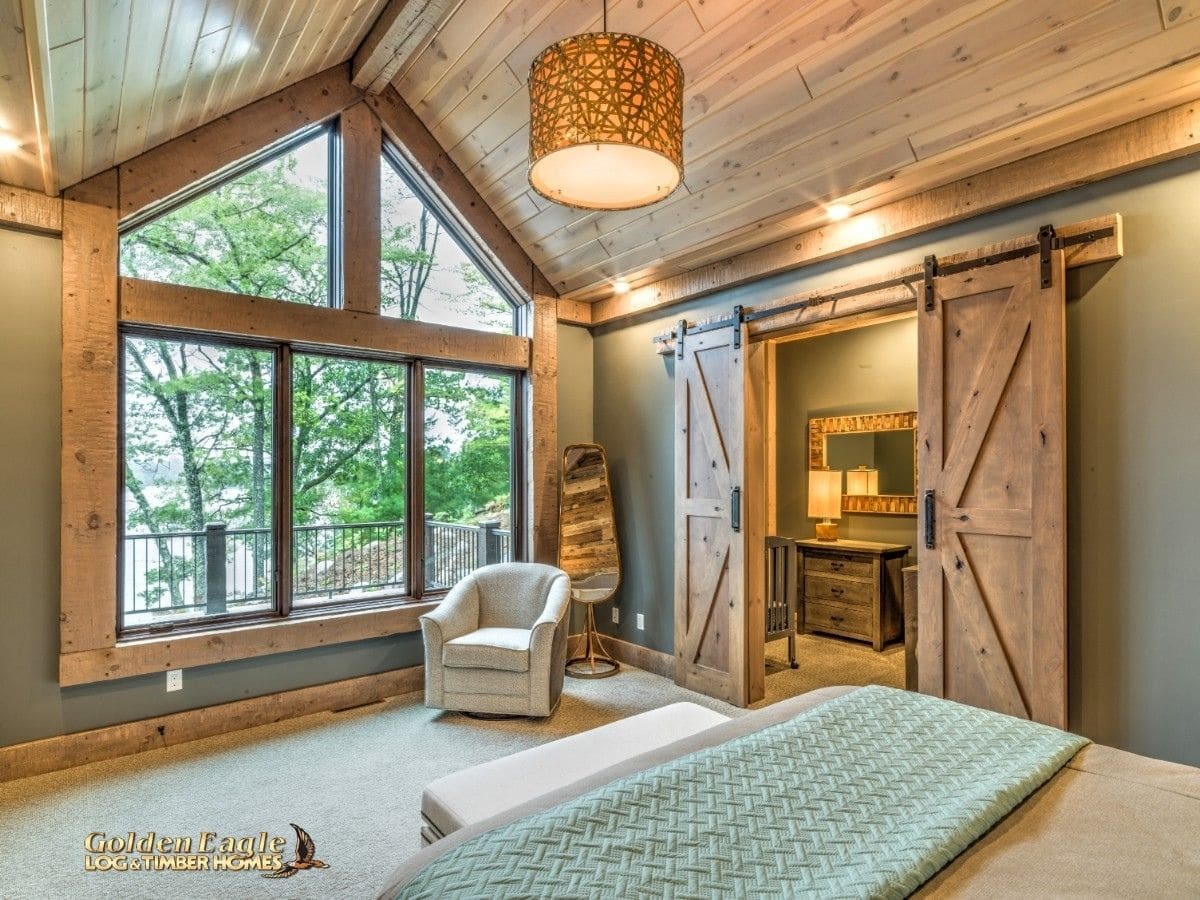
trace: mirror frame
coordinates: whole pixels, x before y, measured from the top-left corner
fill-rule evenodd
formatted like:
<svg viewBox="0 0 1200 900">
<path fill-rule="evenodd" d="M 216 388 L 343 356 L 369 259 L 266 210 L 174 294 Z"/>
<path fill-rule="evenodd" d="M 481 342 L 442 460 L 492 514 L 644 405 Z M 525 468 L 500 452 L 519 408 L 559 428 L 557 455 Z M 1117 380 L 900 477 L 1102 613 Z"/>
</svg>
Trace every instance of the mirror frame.
<svg viewBox="0 0 1200 900">
<path fill-rule="evenodd" d="M 911 411 L 894 413 L 854 415 L 814 418 L 809 420 L 809 469 L 822 469 L 826 467 L 826 437 L 831 434 L 861 433 L 912 429 L 913 433 L 913 459 L 914 487 L 917 483 L 917 412 Z M 842 495 L 842 513 L 862 513 L 917 516 L 916 495 Z"/>
</svg>

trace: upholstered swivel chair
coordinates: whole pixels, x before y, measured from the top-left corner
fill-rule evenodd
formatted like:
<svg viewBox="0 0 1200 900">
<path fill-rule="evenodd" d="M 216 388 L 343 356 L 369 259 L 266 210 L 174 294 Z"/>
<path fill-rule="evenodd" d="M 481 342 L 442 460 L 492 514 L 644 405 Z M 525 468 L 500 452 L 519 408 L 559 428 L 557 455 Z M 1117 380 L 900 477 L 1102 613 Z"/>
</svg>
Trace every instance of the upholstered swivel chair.
<svg viewBox="0 0 1200 900">
<path fill-rule="evenodd" d="M 480 568 L 456 584 L 435 610 L 421 617 L 425 649 L 425 704 L 430 707 L 474 714 L 543 717 L 550 715 L 558 705 L 563 683 L 568 630 L 569 580 L 565 572 L 552 566 L 528 563 L 504 563 Z"/>
</svg>

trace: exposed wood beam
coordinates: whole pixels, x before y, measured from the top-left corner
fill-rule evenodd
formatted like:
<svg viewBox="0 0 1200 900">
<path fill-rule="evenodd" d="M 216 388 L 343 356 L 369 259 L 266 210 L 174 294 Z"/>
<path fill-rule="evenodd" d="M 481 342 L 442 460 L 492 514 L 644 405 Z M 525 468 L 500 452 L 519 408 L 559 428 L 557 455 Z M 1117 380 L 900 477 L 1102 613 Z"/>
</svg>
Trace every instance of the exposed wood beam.
<svg viewBox="0 0 1200 900">
<path fill-rule="evenodd" d="M 431 35 L 457 5 L 453 0 L 390 0 L 355 53 L 352 62 L 352 76 L 354 85 L 370 93 L 378 93 L 388 86 L 404 63 L 425 47 Z"/>
<path fill-rule="evenodd" d="M 751 340 L 784 340 L 838 331 L 867 321 L 880 322 L 916 311 L 919 285 L 923 275 L 923 263 L 915 263 L 907 267 L 844 283 L 781 298 L 743 309 L 743 313 L 754 316 L 746 325 Z M 1057 236 L 1064 239 L 1078 238 L 1081 242 L 1064 248 L 1064 261 L 1067 269 L 1117 260 L 1123 256 L 1123 224 L 1119 214 L 1111 214 L 1058 227 Z M 937 261 L 942 268 L 968 263 L 1036 245 L 1037 235 L 1025 235 L 1017 238 L 940 256 Z M 674 330 L 654 337 L 657 354 L 668 355 L 675 351 Z M 703 324 L 719 320 L 719 316 L 688 325 Z"/>
<path fill-rule="evenodd" d="M 592 304 L 584 302 L 559 298 L 557 302 L 557 318 L 560 323 L 575 325 L 588 326 L 592 325 Z"/>
<path fill-rule="evenodd" d="M 328 120 L 362 99 L 362 92 L 351 83 L 348 63 L 332 67 L 171 140 L 120 164 L 120 216 L 125 218 L 170 198 L 179 191 L 211 178 L 228 166 L 273 144 L 305 126 Z"/>
<path fill-rule="evenodd" d="M 62 232 L 63 210 L 63 203 L 60 197 L 46 195 L 32 190 L 0 183 L 0 224 L 23 230 L 48 234 L 58 234 Z"/>
<path fill-rule="evenodd" d="M 124 322 L 301 343 L 329 345 L 350 349 L 368 350 L 522 370 L 530 365 L 530 342 L 528 338 L 323 307 L 123 277 L 120 282 L 120 318 Z"/>
<path fill-rule="evenodd" d="M 530 560 L 553 565 L 557 564 L 559 536 L 558 484 L 559 480 L 557 383 L 558 363 L 556 310 L 556 298 L 536 294 L 532 303 L 526 309 L 528 319 L 527 330 L 532 340 L 532 354 L 529 383 L 530 395 L 526 404 L 526 432 L 529 444 L 529 469 L 527 481 L 527 492 L 529 516 L 528 547 Z"/>
<path fill-rule="evenodd" d="M 340 291 L 344 308 L 361 312 L 379 314 L 381 300 L 381 149 L 381 127 L 377 117 L 366 103 L 358 103 L 343 112 L 340 119 L 343 180 L 341 195 L 341 236 L 342 283 Z"/>
<path fill-rule="evenodd" d="M 776 274 L 796 269 L 1054 193 L 1197 152 L 1200 145 L 1196 103 L 1187 103 L 976 175 L 887 204 L 842 222 L 832 223 L 710 265 L 637 288 L 627 294 L 596 302 L 592 325 L 602 325 L 645 314 L 656 314 L 673 305 Z"/>
<path fill-rule="evenodd" d="M 368 96 L 368 101 L 380 117 L 384 130 L 415 170 L 423 176 L 428 187 L 440 194 L 446 206 L 461 217 L 460 225 L 474 232 L 482 246 L 488 249 L 501 272 L 507 276 L 513 289 L 528 299 L 536 294 L 557 297 L 557 292 L 451 158 L 394 88 L 389 86 L 380 93 Z"/>
<path fill-rule="evenodd" d="M 181 744 L 209 737 L 323 712 L 331 712 L 375 702 L 421 689 L 423 681 L 423 666 L 414 666 L 271 694 L 12 745 L 0 749 L 0 782 L 26 777 Z"/>
</svg>

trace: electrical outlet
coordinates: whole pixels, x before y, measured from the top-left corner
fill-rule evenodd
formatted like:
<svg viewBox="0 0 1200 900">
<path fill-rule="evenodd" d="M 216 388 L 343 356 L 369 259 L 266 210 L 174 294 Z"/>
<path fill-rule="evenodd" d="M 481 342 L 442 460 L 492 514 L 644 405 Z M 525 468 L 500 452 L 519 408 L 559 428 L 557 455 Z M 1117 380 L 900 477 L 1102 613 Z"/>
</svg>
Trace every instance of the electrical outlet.
<svg viewBox="0 0 1200 900">
<path fill-rule="evenodd" d="M 645 625 L 644 620 L 644 616 L 641 612 L 636 615 L 636 626 L 638 630 L 644 630 Z"/>
<path fill-rule="evenodd" d="M 615 605 L 611 610 L 611 620 L 613 624 L 619 624 L 619 610 Z"/>
<path fill-rule="evenodd" d="M 182 669 L 173 669 L 166 672 L 166 691 L 170 692 L 182 690 Z"/>
</svg>

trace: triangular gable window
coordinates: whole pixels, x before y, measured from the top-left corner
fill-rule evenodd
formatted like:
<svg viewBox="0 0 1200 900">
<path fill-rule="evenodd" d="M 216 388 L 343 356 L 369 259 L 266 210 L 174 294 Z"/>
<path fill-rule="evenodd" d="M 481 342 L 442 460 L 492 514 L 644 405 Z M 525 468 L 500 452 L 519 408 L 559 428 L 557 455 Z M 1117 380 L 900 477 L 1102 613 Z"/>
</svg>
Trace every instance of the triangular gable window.
<svg viewBox="0 0 1200 900">
<path fill-rule="evenodd" d="M 515 330 L 514 306 L 496 286 L 464 243 L 456 238 L 429 203 L 425 202 L 389 154 L 385 153 L 381 173 L 381 313 L 388 316 L 475 329 L 511 333 Z"/>
<path fill-rule="evenodd" d="M 168 212 L 123 234 L 121 241 L 121 269 L 124 276 L 314 305 L 330 305 L 330 181 L 331 131 L 326 128 L 313 135 L 306 135 L 250 168 L 192 198 Z"/>
</svg>

